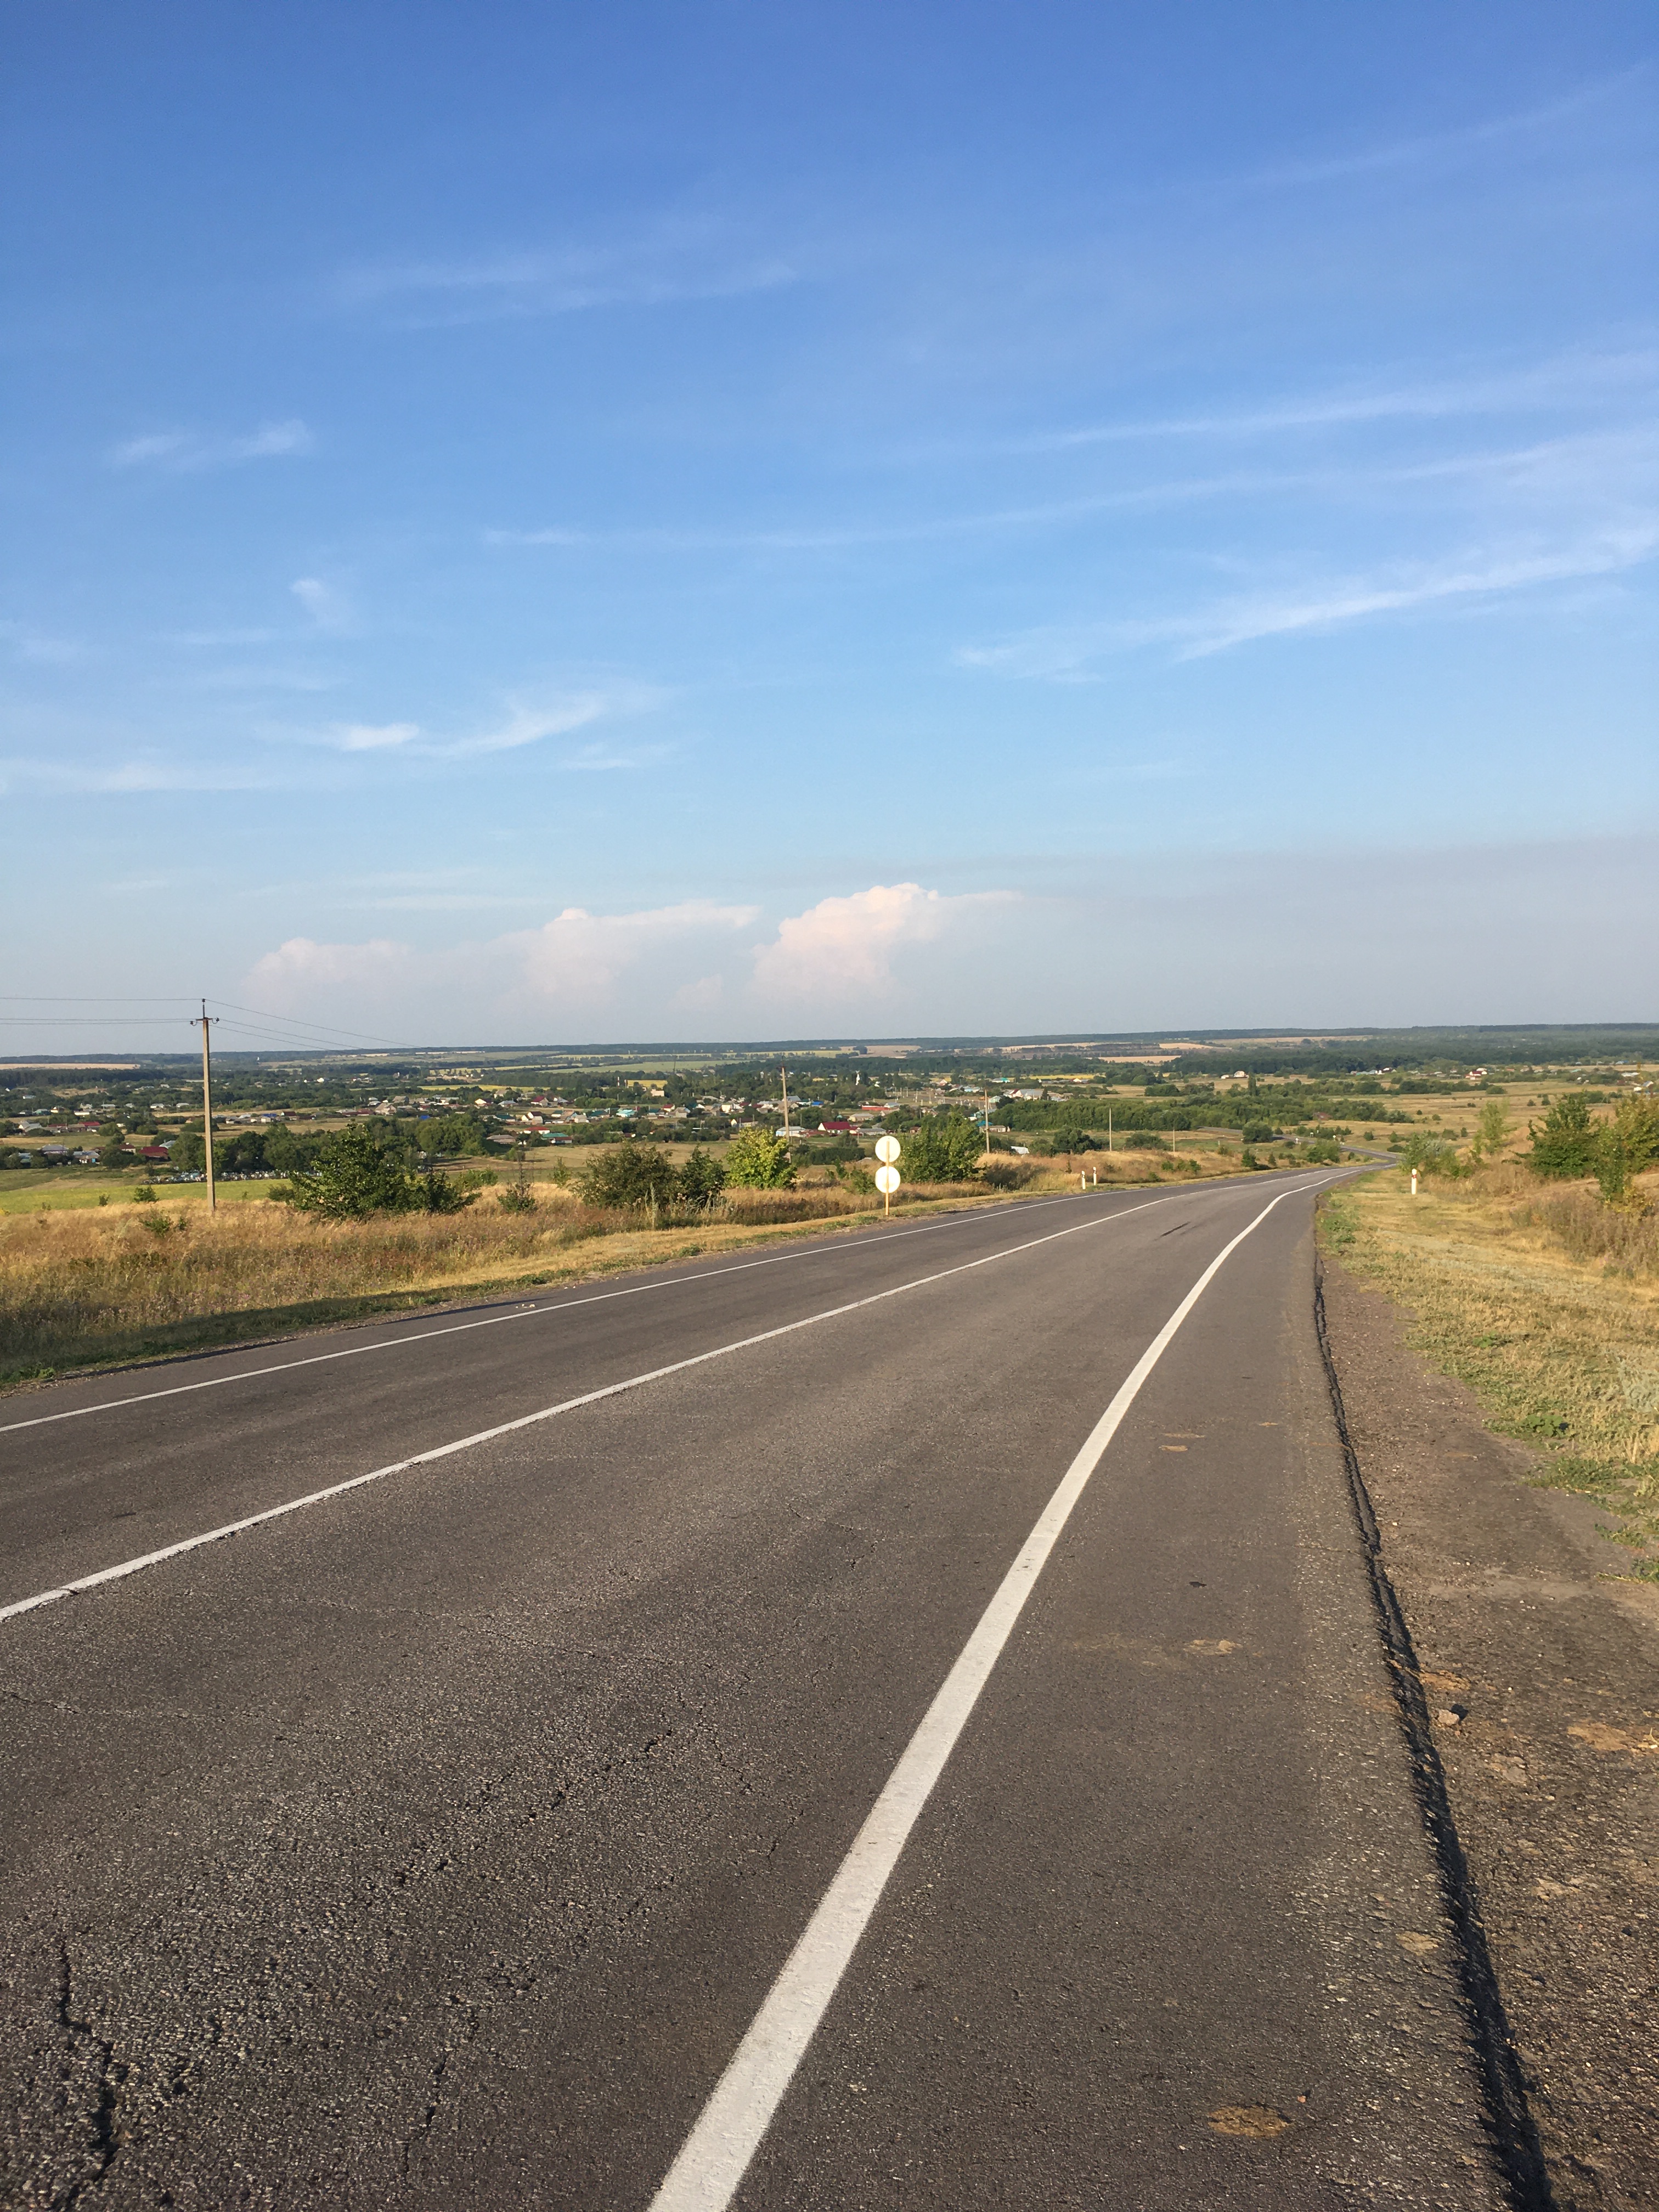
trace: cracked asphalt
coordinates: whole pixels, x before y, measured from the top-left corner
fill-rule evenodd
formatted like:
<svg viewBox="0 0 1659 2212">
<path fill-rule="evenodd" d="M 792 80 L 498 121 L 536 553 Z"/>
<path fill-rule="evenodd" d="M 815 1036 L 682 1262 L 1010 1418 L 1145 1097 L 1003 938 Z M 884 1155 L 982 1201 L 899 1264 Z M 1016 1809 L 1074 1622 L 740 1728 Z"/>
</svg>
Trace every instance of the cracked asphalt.
<svg viewBox="0 0 1659 2212">
<path fill-rule="evenodd" d="M 409 1322 L 54 1386 L 5 1401 L 0 1445 L 0 1606 L 558 1401 L 983 1256 L 977 1267 L 504 1435 L 0 1624 L 5 1787 L 0 1807 L 0 2001 L 8 2206 L 646 2207 L 975 1621 L 1105 1404 L 1207 1263 L 1283 1188 L 1297 1188 L 1228 1260 L 1143 1388 L 1061 1535 L 734 2200 L 741 2207 L 1498 2207 L 1510 2203 L 1490 2136 L 1455 1951 L 1382 1655 L 1312 1317 L 1311 1191 L 1269 1177 L 1012 1206 L 545 1297 L 534 1309 Z M 299 1367 L 309 1353 L 373 1343 L 386 1351 Z"/>
</svg>

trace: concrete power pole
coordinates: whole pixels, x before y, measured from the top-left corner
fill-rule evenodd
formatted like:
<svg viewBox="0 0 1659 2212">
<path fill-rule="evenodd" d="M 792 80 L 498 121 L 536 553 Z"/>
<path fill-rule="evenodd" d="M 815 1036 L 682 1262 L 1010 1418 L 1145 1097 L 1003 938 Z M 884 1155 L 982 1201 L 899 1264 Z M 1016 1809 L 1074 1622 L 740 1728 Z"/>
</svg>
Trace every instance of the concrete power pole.
<svg viewBox="0 0 1659 2212">
<path fill-rule="evenodd" d="M 208 1203 L 210 1213 L 216 1210 L 213 1153 L 210 1032 L 213 1018 L 206 1017 L 204 998 L 198 1023 L 192 1021 L 191 1026 L 200 1025 L 202 1034 L 204 1153 Z"/>
</svg>

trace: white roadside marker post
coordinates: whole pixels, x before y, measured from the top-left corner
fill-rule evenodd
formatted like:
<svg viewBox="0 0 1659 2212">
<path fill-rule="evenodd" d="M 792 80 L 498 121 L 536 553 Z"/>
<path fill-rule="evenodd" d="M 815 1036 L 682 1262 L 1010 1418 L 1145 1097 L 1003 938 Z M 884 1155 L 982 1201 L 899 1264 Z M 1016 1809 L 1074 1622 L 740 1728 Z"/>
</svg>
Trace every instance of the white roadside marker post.
<svg viewBox="0 0 1659 2212">
<path fill-rule="evenodd" d="M 1413 1167 L 1411 1171 L 1411 1194 L 1414 1198 L 1418 1195 L 1419 1171 L 1417 1168 Z"/>
<path fill-rule="evenodd" d="M 875 1177 L 877 1188 L 884 1196 L 884 1218 L 890 1214 L 891 1194 L 899 1188 L 902 1180 L 896 1163 L 900 1157 L 901 1146 L 899 1139 L 891 1134 L 885 1134 L 877 1142 L 876 1153 L 879 1164 Z"/>
</svg>

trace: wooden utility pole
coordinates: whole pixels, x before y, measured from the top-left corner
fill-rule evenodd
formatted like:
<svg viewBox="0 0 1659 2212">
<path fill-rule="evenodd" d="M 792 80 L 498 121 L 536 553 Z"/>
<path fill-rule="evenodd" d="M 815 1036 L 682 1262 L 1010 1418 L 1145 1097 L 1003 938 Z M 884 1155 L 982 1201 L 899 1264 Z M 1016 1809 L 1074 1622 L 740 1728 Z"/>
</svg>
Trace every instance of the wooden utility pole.
<svg viewBox="0 0 1659 2212">
<path fill-rule="evenodd" d="M 214 1174 L 210 1034 L 212 1018 L 206 1017 L 205 1002 L 203 999 L 199 1024 L 202 1033 L 204 1152 L 208 1206 L 210 1212 L 216 1210 Z"/>
<path fill-rule="evenodd" d="M 783 1133 L 787 1143 L 790 1136 L 789 1105 L 787 1080 L 787 1066 L 781 1061 L 781 1076 L 782 1093 L 782 1104 L 784 1127 Z"/>
</svg>

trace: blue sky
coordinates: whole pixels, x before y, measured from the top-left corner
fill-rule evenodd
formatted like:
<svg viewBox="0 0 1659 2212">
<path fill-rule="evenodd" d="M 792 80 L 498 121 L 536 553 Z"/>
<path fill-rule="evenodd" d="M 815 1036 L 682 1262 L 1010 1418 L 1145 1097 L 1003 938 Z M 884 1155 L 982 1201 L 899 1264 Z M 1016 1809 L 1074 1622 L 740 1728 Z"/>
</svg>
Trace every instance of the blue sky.
<svg viewBox="0 0 1659 2212">
<path fill-rule="evenodd" d="M 193 993 L 402 1041 L 473 1042 L 1655 1017 L 1659 771 L 1654 683 L 1656 17 L 1644 6 L 830 5 L 356 5 L 15 9 L 5 27 L 4 486 L 13 520 L 0 587 L 7 965 L 20 994 Z M 162 1040 L 111 1024 L 22 1029 L 14 1048 Z"/>
</svg>

